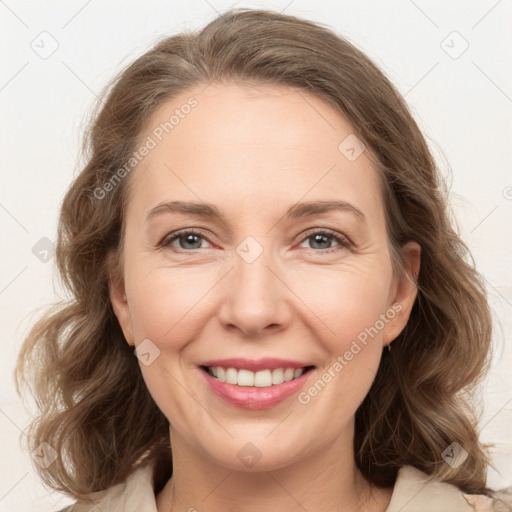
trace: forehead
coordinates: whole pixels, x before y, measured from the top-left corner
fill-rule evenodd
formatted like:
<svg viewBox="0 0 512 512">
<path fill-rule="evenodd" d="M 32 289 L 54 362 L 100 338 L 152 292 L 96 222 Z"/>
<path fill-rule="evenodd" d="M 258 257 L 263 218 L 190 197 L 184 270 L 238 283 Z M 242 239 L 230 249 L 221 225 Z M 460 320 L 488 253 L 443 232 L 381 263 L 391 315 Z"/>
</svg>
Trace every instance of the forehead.
<svg viewBox="0 0 512 512">
<path fill-rule="evenodd" d="M 140 138 L 142 142 L 152 139 L 154 146 L 131 174 L 129 205 L 145 211 L 164 199 L 190 199 L 221 203 L 220 207 L 236 206 L 236 211 L 250 214 L 264 206 L 269 208 L 284 207 L 301 199 L 338 199 L 358 203 L 367 203 L 367 208 L 382 208 L 380 180 L 374 166 L 354 133 L 354 129 L 344 117 L 324 100 L 309 93 L 282 86 L 251 86 L 244 84 L 213 84 L 194 88 L 162 104 L 154 113 Z"/>
</svg>

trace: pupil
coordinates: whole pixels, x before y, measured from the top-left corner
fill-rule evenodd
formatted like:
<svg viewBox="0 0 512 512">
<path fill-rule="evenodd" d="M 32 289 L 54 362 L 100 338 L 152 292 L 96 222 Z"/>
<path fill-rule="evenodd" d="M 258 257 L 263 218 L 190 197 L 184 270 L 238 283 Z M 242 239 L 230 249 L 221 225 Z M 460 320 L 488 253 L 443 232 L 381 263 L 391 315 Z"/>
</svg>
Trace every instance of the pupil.
<svg viewBox="0 0 512 512">
<path fill-rule="evenodd" d="M 189 244 L 189 243 L 193 245 L 195 243 L 197 244 L 197 240 L 196 242 L 194 242 L 194 238 L 195 239 L 199 240 L 199 246 L 197 247 L 192 247 L 195 248 L 199 248 L 200 246 L 200 241 L 198 236 L 193 234 L 189 234 L 184 237 L 185 239 L 185 244 Z M 186 246 L 185 248 L 187 248 Z M 188 248 L 190 248 L 189 246 Z"/>
<path fill-rule="evenodd" d="M 329 240 L 327 236 L 320 234 L 318 234 L 314 236 L 314 244 L 318 243 L 322 244 L 322 238 L 325 243 L 325 241 L 329 242 Z"/>
<path fill-rule="evenodd" d="M 184 237 L 185 239 L 185 244 L 190 244 L 194 245 L 194 242 L 196 245 L 199 241 L 199 246 L 193 248 L 199 248 L 200 244 L 200 240 L 198 236 L 193 234 L 189 234 Z M 330 242 L 329 238 L 326 235 L 318 234 L 313 236 L 314 239 L 313 244 L 318 244 L 322 245 L 322 243 L 328 243 Z"/>
</svg>

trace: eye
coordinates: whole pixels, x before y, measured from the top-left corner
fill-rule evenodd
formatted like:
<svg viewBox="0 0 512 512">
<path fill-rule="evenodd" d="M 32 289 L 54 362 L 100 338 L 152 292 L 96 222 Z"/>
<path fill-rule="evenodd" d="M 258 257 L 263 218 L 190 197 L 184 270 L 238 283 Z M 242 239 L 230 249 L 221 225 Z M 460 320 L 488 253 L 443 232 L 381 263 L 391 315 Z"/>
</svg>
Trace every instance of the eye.
<svg viewBox="0 0 512 512">
<path fill-rule="evenodd" d="M 310 250 L 320 249 L 313 252 L 326 253 L 330 253 L 338 251 L 344 248 L 351 248 L 351 243 L 347 238 L 333 231 L 324 229 L 311 232 L 302 238 L 302 243 L 312 240 Z M 170 247 L 187 252 L 191 252 L 195 250 L 202 249 L 208 247 L 202 247 L 202 242 L 208 240 L 198 231 L 190 229 L 171 233 L 160 242 L 159 247 L 163 248 Z M 338 245 L 331 247 L 334 240 Z M 172 244 L 177 241 L 178 246 Z"/>
<path fill-rule="evenodd" d="M 158 245 L 163 248 L 170 246 L 173 242 L 178 241 L 178 247 L 174 246 L 173 247 L 178 249 L 187 250 L 194 250 L 201 249 L 201 242 L 206 239 L 200 232 L 193 230 L 189 230 L 184 231 L 171 233 L 169 236 L 163 239 L 163 241 Z"/>
<path fill-rule="evenodd" d="M 351 244 L 347 238 L 332 231 L 323 229 L 321 230 L 317 230 L 308 234 L 302 239 L 302 243 L 312 240 L 311 244 L 314 246 L 310 249 L 320 249 L 320 251 L 316 251 L 314 252 L 326 253 L 330 253 L 338 251 L 344 248 L 350 248 Z M 332 242 L 333 240 L 337 242 L 337 246 L 332 247 Z"/>
</svg>

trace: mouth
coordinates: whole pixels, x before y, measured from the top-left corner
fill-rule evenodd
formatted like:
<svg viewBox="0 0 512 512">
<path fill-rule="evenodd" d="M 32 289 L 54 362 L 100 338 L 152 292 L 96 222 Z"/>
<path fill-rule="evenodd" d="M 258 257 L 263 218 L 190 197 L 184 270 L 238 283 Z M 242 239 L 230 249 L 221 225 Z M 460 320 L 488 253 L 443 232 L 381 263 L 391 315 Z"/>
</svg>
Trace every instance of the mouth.
<svg viewBox="0 0 512 512">
<path fill-rule="evenodd" d="M 231 360 L 211 361 L 206 364 L 199 365 L 200 372 L 204 377 L 211 392 L 225 403 L 231 406 L 248 409 L 270 409 L 301 390 L 314 372 L 315 366 L 292 361 L 269 359 L 253 361 L 238 359 Z"/>
<path fill-rule="evenodd" d="M 239 387 L 246 387 L 267 388 L 280 385 L 297 379 L 314 368 L 313 365 L 306 366 L 298 368 L 286 367 L 282 367 L 271 369 L 270 368 L 257 371 L 252 371 L 247 369 L 230 367 L 200 365 L 200 368 L 209 375 L 220 382 L 238 386 Z"/>
</svg>

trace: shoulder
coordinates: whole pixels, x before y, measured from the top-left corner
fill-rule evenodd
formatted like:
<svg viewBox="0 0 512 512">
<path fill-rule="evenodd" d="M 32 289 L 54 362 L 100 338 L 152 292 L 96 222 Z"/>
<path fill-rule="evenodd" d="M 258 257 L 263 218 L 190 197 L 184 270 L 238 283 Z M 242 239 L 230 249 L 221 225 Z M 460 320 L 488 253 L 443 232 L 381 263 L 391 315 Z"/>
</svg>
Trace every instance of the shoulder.
<svg viewBox="0 0 512 512">
<path fill-rule="evenodd" d="M 103 491 L 96 492 L 89 495 L 93 502 L 77 502 L 67 507 L 55 512 L 96 512 L 100 510 L 103 512 L 157 512 L 156 504 L 153 485 L 153 475 L 154 467 L 149 464 L 135 469 L 124 482 Z"/>
<path fill-rule="evenodd" d="M 473 495 L 465 494 L 455 486 L 449 483 L 436 481 L 432 477 L 412 466 L 407 465 L 400 468 L 395 485 L 390 503 L 385 512 L 470 512 L 476 510 L 493 510 L 492 506 L 493 500 L 483 495 Z"/>
</svg>

